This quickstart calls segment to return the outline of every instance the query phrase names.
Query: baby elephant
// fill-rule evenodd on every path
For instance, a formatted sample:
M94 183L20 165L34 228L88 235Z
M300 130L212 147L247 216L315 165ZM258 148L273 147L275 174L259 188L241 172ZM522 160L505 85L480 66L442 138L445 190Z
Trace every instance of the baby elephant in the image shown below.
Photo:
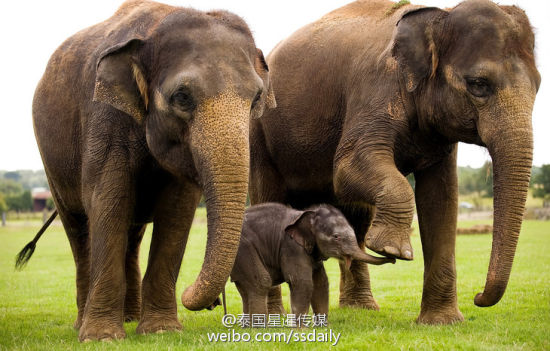
M359 248L354 231L340 211L329 205L321 205L309 208L303 211L296 210L277 203L266 203L250 207L246 212L237 257L231 273L231 280L235 283L243 301L243 313L256 314L268 314L267 298L270 288L285 282L290 285L292 314L308 314L310 303L314 314L328 314L329 294L328 279L322 262L332 256L345 261L349 270L352 258L377 265L390 262L395 263L394 259L374 257L365 253Z

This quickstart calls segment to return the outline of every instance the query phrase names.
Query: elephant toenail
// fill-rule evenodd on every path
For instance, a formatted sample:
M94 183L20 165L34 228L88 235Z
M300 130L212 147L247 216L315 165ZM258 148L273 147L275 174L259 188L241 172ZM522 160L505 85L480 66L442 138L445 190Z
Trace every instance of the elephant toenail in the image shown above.
M403 258L408 260L412 260L413 259L413 255L411 251L409 250L405 250L403 254Z
M400 255L400 253L398 249L390 246L384 246L383 251L387 253L388 254L399 257Z

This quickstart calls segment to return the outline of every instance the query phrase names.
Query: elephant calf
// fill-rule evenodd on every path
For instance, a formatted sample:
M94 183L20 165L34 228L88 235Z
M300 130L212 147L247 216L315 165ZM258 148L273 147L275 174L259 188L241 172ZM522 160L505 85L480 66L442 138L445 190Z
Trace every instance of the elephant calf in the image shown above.
M248 208L246 212L237 257L231 273L231 280L235 283L243 301L243 313L268 314L267 298L271 288L284 282L288 283L290 288L292 313L297 315L308 313L310 303L315 314L328 314L328 279L322 262L332 256L345 261L348 269L353 259L379 265L396 261L391 258L378 258L367 254L359 248L354 231L340 211L331 205L320 205L301 211L276 203L265 203Z

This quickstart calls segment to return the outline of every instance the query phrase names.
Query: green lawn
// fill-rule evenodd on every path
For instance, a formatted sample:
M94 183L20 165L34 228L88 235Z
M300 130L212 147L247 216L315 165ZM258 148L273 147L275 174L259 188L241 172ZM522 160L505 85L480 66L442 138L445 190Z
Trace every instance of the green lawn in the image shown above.
M420 309L423 264L419 236L414 234L415 261L411 262L399 262L395 265L371 266L373 292L381 308L379 312L338 308L338 290L339 272L336 260L329 260L326 265L331 285L330 328L317 331L341 333L337 349L380 349L386 350L413 349L495 349L550 349L550 222L525 221L523 228L511 278L506 294L500 303L490 308L478 308L473 303L473 297L483 289L491 245L491 235L458 236L457 261L459 304L466 322L450 326L431 326L417 325L414 321ZM34 256L23 272L14 272L13 265L15 255L34 235L40 225L14 224L0 228L0 349L56 350L61 349L178 349L222 347L229 349L248 348L250 343L235 342L213 343L208 340L207 332L226 332L221 323L223 313L220 307L214 311L191 312L184 309L179 302L179 297L184 288L192 282L201 266L204 249L206 227L204 210L199 210L190 238L179 279L177 292L180 318L184 326L183 332L141 336L135 334L136 323L126 323L127 339L115 342L79 344L76 331L71 328L76 315L75 290L75 270L68 243L61 226L52 226L40 241ZM328 349L330 343L292 342L288 344L273 342L254 342L254 347L262 349ZM233 284L227 284L229 314L238 314L241 310L240 298ZM151 230L149 229L142 247L141 263L144 273ZM275 330L242 330L237 328L236 332L256 334ZM285 287L284 298L288 302L288 291ZM275 329L287 333L292 329ZM462 223L467 227L475 222Z

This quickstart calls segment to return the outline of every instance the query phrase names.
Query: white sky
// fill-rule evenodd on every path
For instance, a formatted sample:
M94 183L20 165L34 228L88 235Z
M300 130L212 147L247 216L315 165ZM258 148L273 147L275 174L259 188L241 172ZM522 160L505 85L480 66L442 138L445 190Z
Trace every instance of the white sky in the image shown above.
M123 1L107 0L84 1L68 0L53 0L45 1L36 0L32 1L1 1L0 12L3 16L0 22L0 80L0 170L33 169L43 168L34 136L31 114L31 106L34 90L52 53L65 39L79 30L110 17ZM326 13L351 1L348 0L318 1L290 0L266 1L236 0L232 1L214 0L165 0L164 2L176 5L193 7L200 10L226 9L239 15L245 19L254 33L257 46L267 55L276 44L302 26L317 19ZM536 32L536 51L538 68L543 78L534 107L533 122L535 144L534 165L550 163L550 121L545 114L550 102L548 77L550 61L550 27L546 2L538 0L503 1L497 3L518 5L526 11ZM484 148L471 145L460 144L458 162L462 166L480 167L490 156ZM457 4L458 0L412 0L412 3L443 7L451 7Z

